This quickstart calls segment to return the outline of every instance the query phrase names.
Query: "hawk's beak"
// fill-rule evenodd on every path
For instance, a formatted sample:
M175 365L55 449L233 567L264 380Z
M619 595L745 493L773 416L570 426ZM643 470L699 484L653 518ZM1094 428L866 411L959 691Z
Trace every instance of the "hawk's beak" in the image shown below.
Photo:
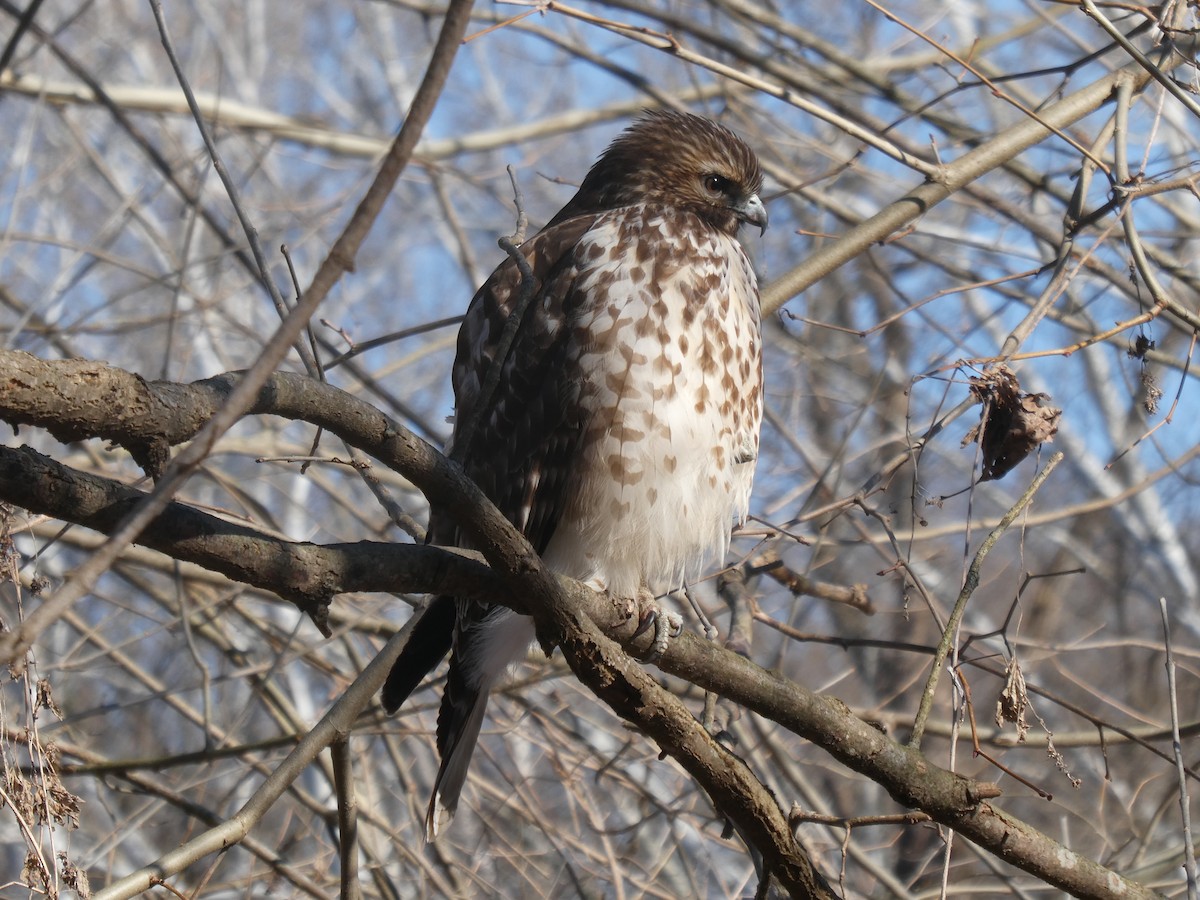
M733 208L740 222L756 225L760 228L760 236L768 227L768 215L763 203L757 194L752 194L742 200Z

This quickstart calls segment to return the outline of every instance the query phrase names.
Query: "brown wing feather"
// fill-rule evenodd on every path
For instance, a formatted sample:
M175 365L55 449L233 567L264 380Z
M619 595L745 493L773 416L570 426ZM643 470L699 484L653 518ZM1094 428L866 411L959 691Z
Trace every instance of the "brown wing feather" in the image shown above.
M522 276L514 260L506 260L474 295L461 329L453 374L457 420L452 445L466 472L540 553L545 549L559 517L571 461L578 448L582 425L569 415L577 385L564 364L569 333L566 307L578 271L574 251L579 239L593 224L597 216L579 216L542 231L519 248L533 272L533 294L502 361L498 381L488 397L481 396L506 326L521 298ZM457 527L437 514L431 518L431 540L462 547Z
M456 397L456 425L451 444L467 473L540 553L544 550L561 515L573 458L578 449L583 428L568 415L574 386L563 364L567 332L565 306L577 271L573 249L597 216L580 216L545 229L520 246L534 279L532 296L502 363L495 389L486 399L481 393L508 322L521 298L521 272L511 258L502 263L474 295L460 331L452 378ZM396 661L381 694L385 710L394 713L430 670L451 650L457 607L466 607L466 617L478 620L486 616L487 606L440 595L431 600L415 633ZM455 521L434 508L430 516L428 542L450 546L467 546ZM452 728L439 726L439 748ZM464 691L448 687L447 698Z

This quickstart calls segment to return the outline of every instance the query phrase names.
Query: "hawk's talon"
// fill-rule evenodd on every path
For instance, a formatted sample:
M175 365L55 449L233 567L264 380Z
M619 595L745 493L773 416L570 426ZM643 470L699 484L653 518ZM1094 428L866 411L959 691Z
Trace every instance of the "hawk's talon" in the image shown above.
M654 625L657 634L657 626L658 614L657 610L653 608L645 609L639 611L637 627L631 636L630 641L635 640L643 635Z
M661 609L655 617L655 632L652 644L644 658L646 662L656 662L664 655L670 639L679 636L682 632L682 617L677 613Z
M662 608L656 598L643 587L635 600L631 601L638 614L638 624L630 640L635 640L653 627L653 638L647 651L642 657L644 661L653 663L660 659L665 652L671 638L676 637L682 632L682 618L679 614Z

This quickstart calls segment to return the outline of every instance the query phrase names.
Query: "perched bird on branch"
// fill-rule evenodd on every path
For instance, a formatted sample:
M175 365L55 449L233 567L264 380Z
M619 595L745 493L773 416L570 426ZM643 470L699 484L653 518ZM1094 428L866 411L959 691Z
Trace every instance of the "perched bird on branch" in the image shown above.
M616 138L590 170L575 196L541 231L518 248L529 268L524 276L514 257L501 264L473 297L459 334L453 373L456 413L451 454L553 569L637 604L644 621L656 627L656 647L664 647L671 616L655 612L654 599L678 590L726 555L732 523L745 520L759 444L762 386L759 291L752 267L736 236L742 224L767 225L759 163L753 151L731 131L707 119L674 111L647 112ZM393 713L448 650L453 652L436 730L441 763L426 820L427 838L433 841L455 813L491 688L534 638L532 620L500 606L442 595L428 605L383 688L383 706ZM434 543L465 546L458 526L434 510L428 533Z

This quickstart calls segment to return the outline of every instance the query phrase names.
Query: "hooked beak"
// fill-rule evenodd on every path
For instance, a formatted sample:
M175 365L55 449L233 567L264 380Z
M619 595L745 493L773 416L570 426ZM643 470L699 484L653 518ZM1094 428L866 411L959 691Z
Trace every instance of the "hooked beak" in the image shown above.
M760 236L768 227L768 215L763 203L757 194L752 194L742 200L733 208L740 222L752 224L758 226L760 230Z

